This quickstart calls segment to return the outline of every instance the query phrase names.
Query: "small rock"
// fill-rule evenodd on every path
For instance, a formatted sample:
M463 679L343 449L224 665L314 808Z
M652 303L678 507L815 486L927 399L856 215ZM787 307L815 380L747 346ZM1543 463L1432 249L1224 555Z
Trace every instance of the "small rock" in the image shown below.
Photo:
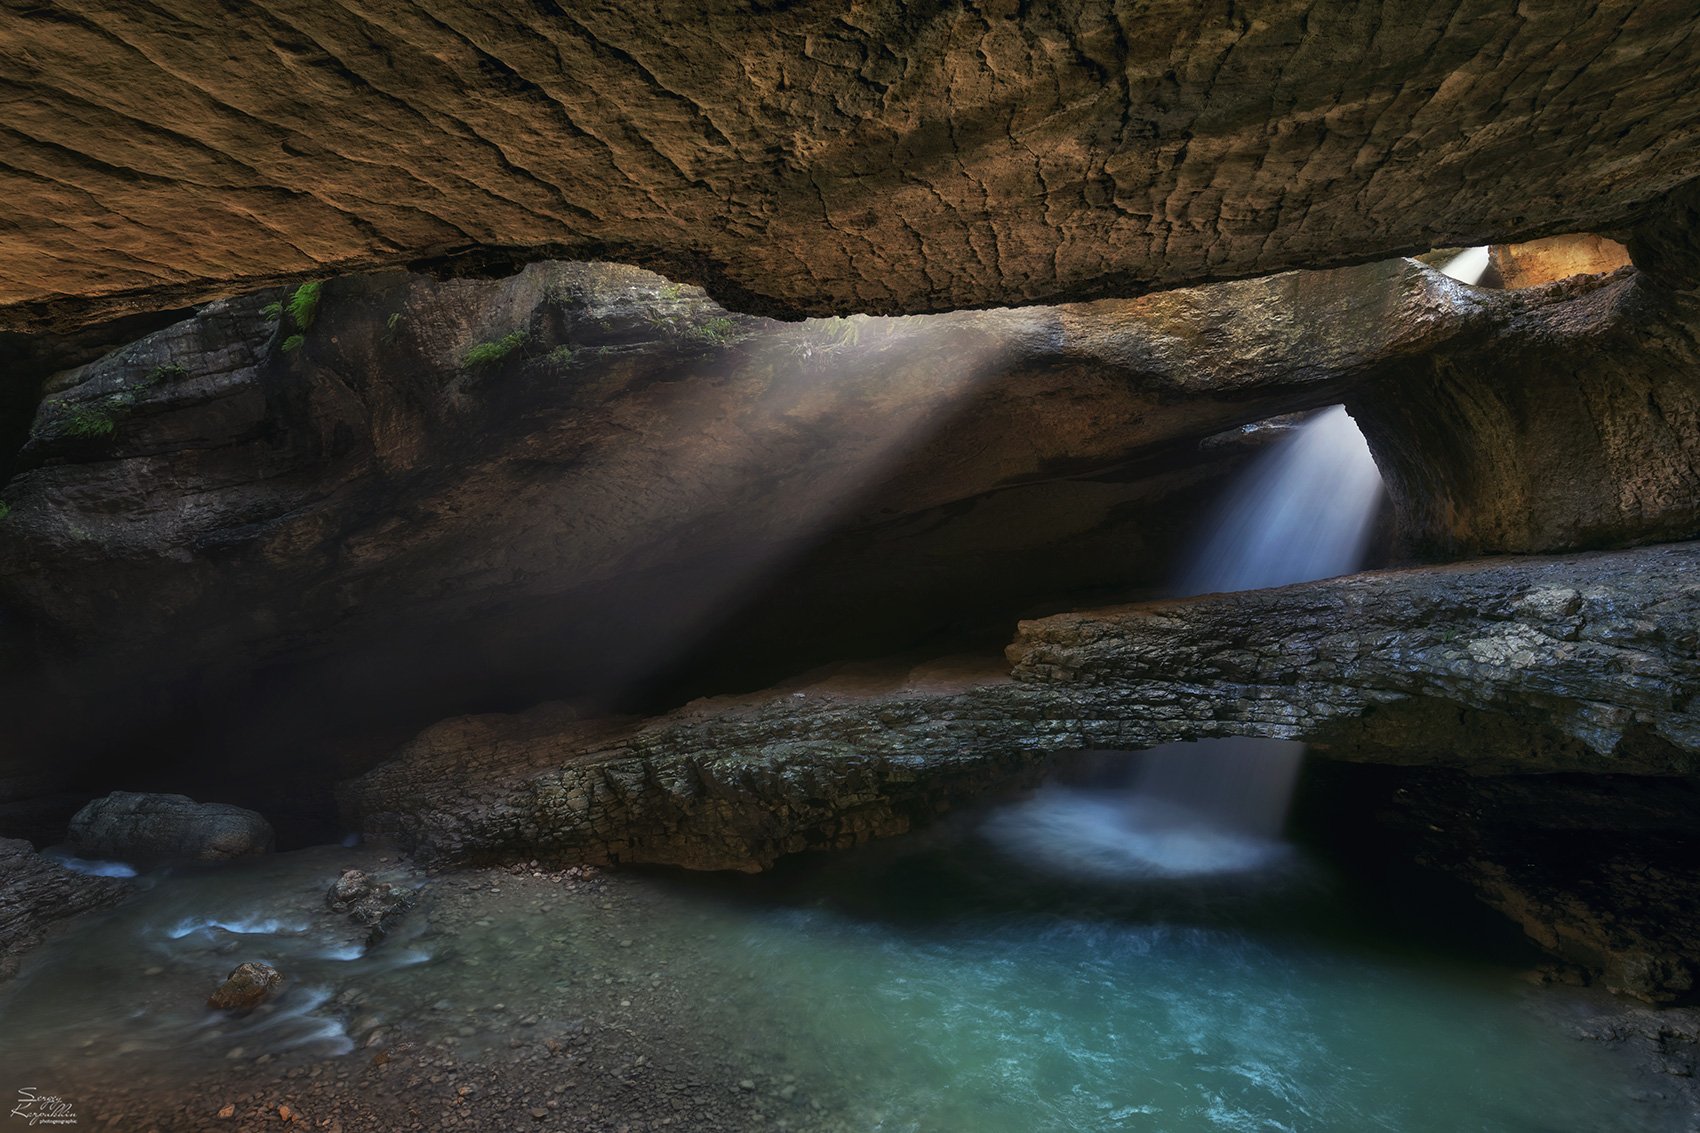
M342 911L350 905L371 893L375 887L369 876L359 869L349 869L344 871L328 890L326 897L327 906L337 911Z
M208 1006L215 1009L245 1011L253 1009L266 999L283 981L281 974L273 967L262 962L249 961L239 965L231 971L225 982L208 998Z
M223 1119L228 1119L233 1117L235 1113L235 1108L234 1104L227 1104L219 1109L216 1116Z
M752 1092L756 1089L756 1085L754 1081L749 1079L740 1080L737 1087L744 1092Z

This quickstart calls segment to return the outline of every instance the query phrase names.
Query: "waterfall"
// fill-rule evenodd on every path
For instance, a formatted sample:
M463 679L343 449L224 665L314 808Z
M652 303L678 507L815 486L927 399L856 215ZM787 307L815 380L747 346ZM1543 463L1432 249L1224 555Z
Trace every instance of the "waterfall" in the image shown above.
M1232 872L1263 867L1284 852L1278 840L1305 749L1301 742L1236 737L1162 745L1141 754L1131 777L1110 790L1049 786L1026 805L1003 813L987 825L987 835L1016 849L1029 859L1069 872L1116 876L1175 876ZM1382 481L1363 437L1343 407L1335 406L1314 415L1253 462L1220 506L1176 588L1181 596L1271 587L1348 573L1360 566L1382 496Z
M1451 258L1439 268L1442 273L1463 283L1474 286L1479 284L1490 263L1490 247L1485 245L1470 248Z
M1177 588L1183 596L1270 587L1346 574L1361 564L1384 488L1364 437L1341 405L1317 413L1253 463L1223 503ZM1143 756L1135 779L1136 801L1159 800L1177 809L1172 821L1197 822L1245 836L1271 839L1280 833L1305 749L1298 741L1236 738L1159 746Z
M1361 563L1382 494L1382 480L1365 441L1342 405L1316 413L1254 462L1223 503L1198 551L1193 555L1176 591L1183 595L1265 588L1333 576L1355 570Z

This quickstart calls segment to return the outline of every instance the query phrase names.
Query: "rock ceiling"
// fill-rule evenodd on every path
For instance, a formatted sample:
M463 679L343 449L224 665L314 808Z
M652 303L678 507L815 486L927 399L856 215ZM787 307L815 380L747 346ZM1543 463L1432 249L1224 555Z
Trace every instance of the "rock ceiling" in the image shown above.
M1700 38L1688 0L1563 0L1510 7L1495 0L1270 0L1206 4L1081 0L1038 8L866 2L602 4L260 0L237 9L211 0L28 0L0 9L0 329L57 329L252 289L264 283L420 262L473 272L543 257L621 259L706 285L730 307L782 316L857 311L894 313L1118 296L1203 281L1363 261L1432 247L1631 227L1655 198L1700 175Z

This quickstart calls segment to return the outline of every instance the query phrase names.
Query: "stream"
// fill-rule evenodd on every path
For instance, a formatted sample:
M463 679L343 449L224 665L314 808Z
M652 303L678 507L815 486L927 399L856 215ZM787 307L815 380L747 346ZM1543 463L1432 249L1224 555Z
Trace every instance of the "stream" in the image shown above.
M94 1121L164 1097L210 1113L226 1085L263 1083L281 1096L310 1079L333 1092L415 1062L413 1104L453 1113L489 1068L539 1058L503 1106L538 1104L525 1128L594 1128L602 1106L653 1107L629 1131L672 1124L654 1115L663 1100L680 1113L678 1127L1033 1133L1040 1131L1460 1130L1601 1133L1682 1127L1686 1116L1648 1094L1635 1069L1565 1023L1592 1002L1577 989L1532 987L1517 977L1533 957L1432 939L1421 926L1447 920L1392 893L1367 894L1301 848L1277 843L1200 856L1189 841L1174 873L1114 852L1113 818L1127 791L1091 783L1052 784L1028 798L853 853L794 861L765 876L690 875L674 871L454 871L427 878L381 847L320 847L261 859L143 874L141 892L111 913L83 919L0 992L0 1062L14 1079L81 1102ZM368 950L349 923L324 912L324 889L348 865L423 888L402 926ZM238 961L265 958L286 974L282 995L245 1019L206 1010L203 999ZM604 1061L628 1093L573 1092L565 1083ZM548 1061L554 1035L576 1044L574 1059ZM467 1127L509 1128L504 1108ZM1096 807L1097 835L1068 840ZM1151 819L1136 808L1123 821L1133 830ZM698 1093L716 1108L692 1120Z

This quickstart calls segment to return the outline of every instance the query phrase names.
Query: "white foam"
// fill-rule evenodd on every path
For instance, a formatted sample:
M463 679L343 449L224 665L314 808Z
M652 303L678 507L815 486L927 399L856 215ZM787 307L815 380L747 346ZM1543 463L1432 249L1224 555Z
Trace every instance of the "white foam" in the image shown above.
M980 831L1009 855L1049 871L1108 880L1195 876L1246 872L1270 868L1290 858L1291 850L1281 842L1228 829L1189 809L1162 800L1116 792L1095 792L1054 786L1041 789L1032 799L991 815Z
M49 852L44 855L72 872L93 876L124 878L138 876L138 870L133 866L123 862L108 860L84 859L61 853Z
M186 918L165 933L172 939L181 939L195 933L216 930L239 935L295 935L305 932L308 926L305 921L287 921L276 917L266 918L257 917L242 919L196 918Z

